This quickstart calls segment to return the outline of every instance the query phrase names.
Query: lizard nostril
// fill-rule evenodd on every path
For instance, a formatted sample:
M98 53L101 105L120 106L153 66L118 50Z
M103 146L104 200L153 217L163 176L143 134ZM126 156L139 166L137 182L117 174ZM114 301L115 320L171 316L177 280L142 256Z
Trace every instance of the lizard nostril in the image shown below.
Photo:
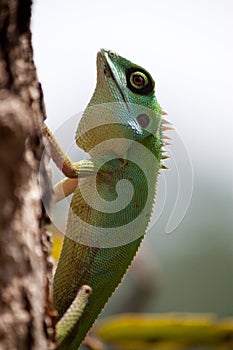
M113 51L109 51L109 53L108 53L111 58L112 56L112 58L116 56L116 53Z

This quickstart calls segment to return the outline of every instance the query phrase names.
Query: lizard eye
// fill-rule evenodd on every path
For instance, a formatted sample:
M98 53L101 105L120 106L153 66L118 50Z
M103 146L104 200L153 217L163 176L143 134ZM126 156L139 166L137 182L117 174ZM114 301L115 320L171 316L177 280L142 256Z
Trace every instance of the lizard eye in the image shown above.
M153 89L154 87L154 83L152 79L148 73L140 68L130 68L126 70L126 74L127 86L131 91L137 93L137 94L146 95L150 93Z
M149 82L147 77L144 73L140 72L133 72L130 77L130 81L131 85L137 89L141 89L145 88L148 84L148 82Z

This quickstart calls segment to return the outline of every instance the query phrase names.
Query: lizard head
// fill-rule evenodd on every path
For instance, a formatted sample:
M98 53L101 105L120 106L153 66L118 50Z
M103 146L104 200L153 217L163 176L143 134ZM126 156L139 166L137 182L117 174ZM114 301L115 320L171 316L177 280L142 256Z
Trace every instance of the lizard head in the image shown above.
M111 143L103 149L99 147L97 152L91 153L91 149L98 144L109 139L119 138L125 138L137 141L143 143L148 139L149 135L153 135L153 146L155 143L155 138L161 141L161 122L162 110L157 101L155 94L155 82L149 73L143 68L118 55L112 51L101 49L97 55L97 82L95 91L84 113L79 125L76 135L76 141L78 145L93 156L105 152L117 153L115 145L111 149ZM117 155L124 156L127 150L121 149L119 144Z

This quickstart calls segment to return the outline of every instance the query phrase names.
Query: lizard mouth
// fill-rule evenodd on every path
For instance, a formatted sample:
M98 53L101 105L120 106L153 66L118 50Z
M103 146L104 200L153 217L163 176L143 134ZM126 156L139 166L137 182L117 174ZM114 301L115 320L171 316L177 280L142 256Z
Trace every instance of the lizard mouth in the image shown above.
M129 103L128 105L128 100L119 82L121 80L118 78L118 75L114 68L112 70L111 65L111 57L109 57L109 52L112 52L102 49L98 52L97 56L97 60L98 59L103 62L104 67L103 70L104 75L108 78L112 79L116 85L122 97L128 111L130 112Z
M106 59L104 57L104 68L103 72L104 74L107 78L111 78L112 79L116 82L116 81L109 65Z
M101 49L101 51L98 52L97 57L102 61L104 65L103 72L106 77L111 78L115 81L115 79L111 69L104 54Z

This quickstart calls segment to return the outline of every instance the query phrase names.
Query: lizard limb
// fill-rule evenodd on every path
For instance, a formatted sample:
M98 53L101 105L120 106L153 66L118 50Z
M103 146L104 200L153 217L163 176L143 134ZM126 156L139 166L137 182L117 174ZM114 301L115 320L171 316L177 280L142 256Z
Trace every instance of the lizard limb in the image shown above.
M59 169L61 169L65 176L69 177L70 178L76 178L77 176L77 170L74 165L72 161L70 159L63 151L57 142L51 131L49 129L44 123L43 125L43 130L47 138L49 144L49 148L51 157Z
M89 299L90 294L92 293L92 288L87 285L83 285L79 290L74 300L63 316L58 322L56 325L56 336L57 344L60 345L62 344L63 340L67 337L82 315L87 304Z
M105 173L110 173L116 168L121 166L121 162L117 159L113 162L112 162L111 166L108 164L103 164L112 158L108 156L104 156L96 159L83 160L72 164L75 170L77 171L78 177L83 177L93 175L98 172ZM56 203L73 193L78 183L78 178L74 178L66 177L56 184L54 188L54 195Z
M60 201L74 192L74 191L77 186L78 182L78 178L67 178L67 177L63 179L60 182L55 185L54 190L54 198L56 203Z
M106 167L102 165L109 160L115 157L113 156L103 156L98 158L92 159L85 159L78 162L72 162L70 158L65 154L49 129L44 123L43 128L49 144L50 155L53 160L57 166L63 173L66 177L72 179L80 177L85 177L96 174L101 166L101 172L108 172L109 168L108 166ZM61 188L69 188L70 185L72 189L71 183L66 184L61 184ZM74 191L69 192L68 189L68 194L70 194ZM76 186L73 186L74 190Z

